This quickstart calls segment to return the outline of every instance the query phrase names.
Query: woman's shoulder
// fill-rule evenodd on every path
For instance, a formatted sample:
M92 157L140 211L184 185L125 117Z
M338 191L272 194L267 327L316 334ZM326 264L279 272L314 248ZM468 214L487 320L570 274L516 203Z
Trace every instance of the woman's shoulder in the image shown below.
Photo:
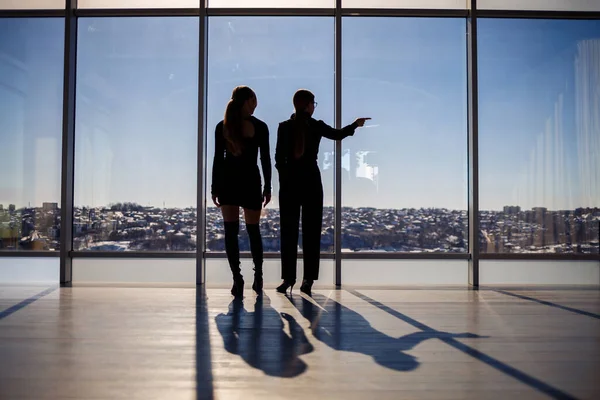
M251 117L251 118L255 126L259 127L261 129L267 129L268 131L268 126L265 122L254 116Z
M221 121L217 123L216 128L216 129L220 130L222 129L224 124L224 120L221 120Z
M288 119L280 122L279 125L281 127L286 127L290 126L293 122L293 116Z

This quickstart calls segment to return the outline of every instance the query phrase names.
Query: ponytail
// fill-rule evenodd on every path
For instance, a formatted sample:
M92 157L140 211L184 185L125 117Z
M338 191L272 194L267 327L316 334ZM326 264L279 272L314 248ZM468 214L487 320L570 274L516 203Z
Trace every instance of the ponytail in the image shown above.
M223 133L226 143L227 150L235 156L239 156L242 152L243 148L242 109L247 100L255 97L254 91L247 86L238 86L233 91L232 96L226 107L223 124Z
M310 119L310 115L305 110L312 101L313 103L315 97L313 93L305 89L300 89L294 94L293 101L295 110L294 119L294 127L293 131L294 137L294 155L296 159L300 158L304 154L305 148L305 139L308 129L308 122Z

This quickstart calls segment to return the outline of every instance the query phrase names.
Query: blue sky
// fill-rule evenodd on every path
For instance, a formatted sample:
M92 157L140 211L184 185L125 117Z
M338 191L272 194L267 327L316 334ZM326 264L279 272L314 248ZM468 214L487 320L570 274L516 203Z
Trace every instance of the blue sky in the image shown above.
M344 142L343 205L389 208L420 207L467 208L467 136L465 19L345 18L343 22L343 123L349 123L359 116L372 116L369 126ZM198 19L191 17L168 18L80 18L78 42L75 204L97 206L119 201L134 201L144 205L195 206L196 181L198 50ZM479 20L481 209L498 209L509 204L558 208L600 205L600 179L598 110L591 105L600 97L600 21ZM234 86L244 83L254 88L260 101L255 115L269 124L273 155L277 125L292 112L291 97L298 87L313 89L319 105L314 116L334 124L334 20L328 17L286 17L274 18L212 17L209 22L207 173L210 178L214 131ZM62 19L1 19L0 36L12 39L0 42L0 143L0 203L35 204L59 200L63 25ZM333 175L328 163L333 144L324 139L320 155L327 205L333 202ZM591 89L584 95L581 82ZM272 181L277 194L277 174ZM587 68L580 64L587 57Z

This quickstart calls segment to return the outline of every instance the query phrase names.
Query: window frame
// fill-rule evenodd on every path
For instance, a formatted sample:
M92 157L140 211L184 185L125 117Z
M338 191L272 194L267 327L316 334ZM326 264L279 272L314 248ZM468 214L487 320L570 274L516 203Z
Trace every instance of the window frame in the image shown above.
M473 150L469 154L470 164L469 173L470 185L469 230L472 235L475 231L479 220L471 214L478 209L477 97L477 62L472 63L477 54L477 17L543 19L553 18L564 19L600 19L600 12L511 10L477 10L477 0L469 0L466 10L406 9L343 9L341 0L336 0L336 8L314 9L262 9L258 8L238 9L225 9L207 8L203 1L198 8L180 9L77 9L77 0L67 0L65 10L0 10L0 17L32 17L57 16L65 18L65 66L63 114L67 118L63 122L62 183L61 194L68 196L63 200L63 213L73 213L73 179L69 177L73 170L73 134L72 127L74 115L74 86L76 43L76 25L78 16L197 16L200 20L199 108L198 141L198 236L203 233L206 184L203 171L206 154L205 142L206 136L206 72L207 42L206 20L209 15L238 16L281 16L285 15L304 16L324 15L336 17L336 44L336 126L341 127L341 16L391 16L462 17L467 19L466 43L471 61L468 66L469 92L471 96L468 107L470 115L470 142ZM333 256L336 260L336 284L341 285L341 264L343 259L468 259L471 266L468 283L478 287L478 260L483 259L587 260L600 260L600 254L581 255L577 254L479 254L478 248L471 248L467 254L425 253L410 254L402 253L371 254L367 253L355 254L349 253L341 254L340 241L336 240L336 251ZM87 253L73 252L69 246L61 246L61 252L0 251L0 257L61 257L61 284L71 284L71 259L77 257L196 258L197 284L205 284L204 259L226 255L205 254L203 245L197 245L197 252L143 253ZM341 197L341 152L338 144L336 154L336 239L340 233ZM64 235L67 245L73 230L71 224ZM278 254L265 254L267 258L278 257ZM241 254L245 259L250 254Z

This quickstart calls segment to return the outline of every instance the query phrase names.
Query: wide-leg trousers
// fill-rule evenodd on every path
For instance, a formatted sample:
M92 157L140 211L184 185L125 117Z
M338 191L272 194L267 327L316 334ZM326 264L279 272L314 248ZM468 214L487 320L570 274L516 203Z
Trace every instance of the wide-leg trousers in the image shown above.
M282 269L282 279L290 281L296 281L296 271L300 222L300 215L302 215L302 242L304 273L304 279L317 280L319 275L320 253L323 212L323 190L321 176L317 163L288 170L284 177L280 176L280 192L279 196L280 208L280 234Z

